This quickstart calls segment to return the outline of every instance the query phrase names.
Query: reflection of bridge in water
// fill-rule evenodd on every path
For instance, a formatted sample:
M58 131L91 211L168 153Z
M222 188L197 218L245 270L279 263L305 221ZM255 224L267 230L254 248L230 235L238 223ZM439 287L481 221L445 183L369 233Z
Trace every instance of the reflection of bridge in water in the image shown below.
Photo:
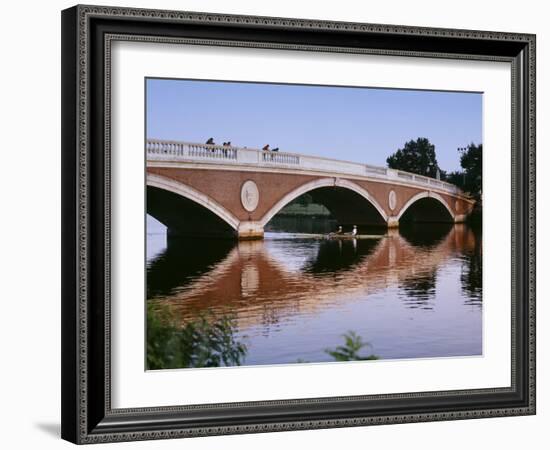
M473 208L474 202L463 194L456 186L431 178L382 167L291 153L265 152L253 149L169 141L147 140L147 212L167 226L170 236L234 236L244 239L262 238L267 223L283 208L295 199L307 193L318 203L326 206L338 223L345 225L397 227L400 222L439 222L462 223Z
M326 304L352 302L385 288L398 286L404 289L426 289L426 296L406 299L408 308L432 308L429 292L433 287L429 280L434 279L437 268L459 252L473 252L476 245L476 237L470 228L461 224L445 227L435 237L432 231L425 237L417 230L409 235L404 231L391 230L379 239L339 241L319 241L309 250L296 254L296 239L288 240L288 252L284 240L242 241L235 245L226 245L219 260L203 260L203 270L197 270L194 274L180 266L170 276L164 269L166 257L170 258L170 245L165 256L151 262L148 274L149 301L166 304L182 322L208 309L216 315L235 314L240 327L279 322L280 317L308 312L322 311ZM174 249L174 257L182 262L188 258L185 248Z

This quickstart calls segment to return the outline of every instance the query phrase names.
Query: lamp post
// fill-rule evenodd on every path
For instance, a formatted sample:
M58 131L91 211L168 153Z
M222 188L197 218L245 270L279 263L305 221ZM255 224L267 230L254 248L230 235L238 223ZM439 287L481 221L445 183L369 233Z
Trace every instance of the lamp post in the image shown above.
M463 182L463 189L465 185L466 184L466 180L465 179L466 175L465 171L462 172ZM467 147L459 147L456 149L460 152L463 152L467 150Z

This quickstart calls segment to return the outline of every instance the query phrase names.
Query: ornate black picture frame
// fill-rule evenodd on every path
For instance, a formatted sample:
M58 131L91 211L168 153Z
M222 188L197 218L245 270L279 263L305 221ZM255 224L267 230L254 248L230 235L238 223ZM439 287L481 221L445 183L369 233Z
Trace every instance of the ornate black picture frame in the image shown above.
M76 6L62 12L62 380L62 438L79 444L90 443L322 428L535 414L535 35L525 34L337 22L91 6ZM115 40L173 43L183 40L200 45L235 46L271 49L370 54L509 62L512 68L512 299L511 386L484 389L338 397L128 409L113 409L111 405L110 300L110 176L110 45Z

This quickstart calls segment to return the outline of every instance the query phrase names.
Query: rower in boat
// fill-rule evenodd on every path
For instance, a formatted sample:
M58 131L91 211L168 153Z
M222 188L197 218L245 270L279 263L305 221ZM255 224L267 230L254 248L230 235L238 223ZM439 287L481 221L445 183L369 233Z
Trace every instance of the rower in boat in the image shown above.
M355 225L354 224L353 229L351 235L354 236L358 235L357 234L357 226Z
M330 232L328 235L328 237L335 237L341 235L343 235L343 231L342 226L338 226L338 227L337 231L333 232Z

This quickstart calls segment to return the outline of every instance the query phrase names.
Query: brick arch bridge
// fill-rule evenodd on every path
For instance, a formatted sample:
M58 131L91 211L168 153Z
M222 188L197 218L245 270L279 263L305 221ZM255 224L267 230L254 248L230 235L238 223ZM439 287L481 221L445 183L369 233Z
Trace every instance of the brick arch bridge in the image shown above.
M475 203L453 185L435 179L381 167L291 153L267 152L255 149L169 141L147 140L147 212L167 226L170 234L193 236L233 236L243 239L262 238L266 224L285 206L305 193L310 194L316 203L324 204L343 227L370 225L397 227L401 221L432 222L463 222L472 210Z

